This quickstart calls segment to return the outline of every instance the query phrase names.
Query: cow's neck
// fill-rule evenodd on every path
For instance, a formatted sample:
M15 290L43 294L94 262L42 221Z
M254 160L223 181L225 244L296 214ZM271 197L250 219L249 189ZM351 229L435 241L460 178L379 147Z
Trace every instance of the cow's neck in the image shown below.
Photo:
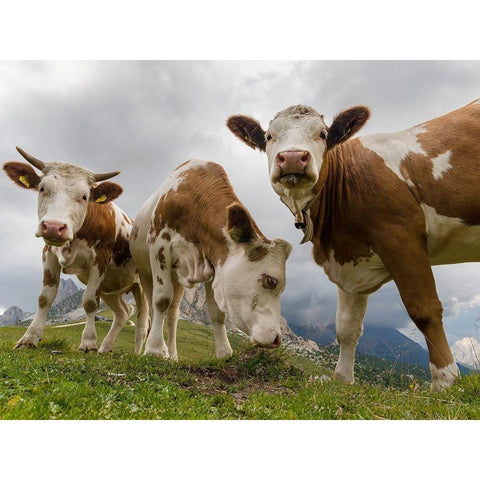
M315 254L315 258L319 263L322 259L320 252L326 253L332 247L334 238L337 232L337 224L343 223L344 215L347 213L344 209L351 193L349 185L351 178L351 156L347 154L344 143L334 148L326 153L320 176L315 188L319 192L318 195L310 207L310 214L313 224L313 234L311 240L315 249L320 255Z

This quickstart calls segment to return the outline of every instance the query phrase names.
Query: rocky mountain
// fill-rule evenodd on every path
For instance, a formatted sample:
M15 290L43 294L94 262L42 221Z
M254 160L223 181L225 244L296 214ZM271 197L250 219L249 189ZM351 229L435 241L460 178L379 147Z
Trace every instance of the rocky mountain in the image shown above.
M75 283L69 278L65 279L60 277L60 282L56 297L53 306L57 305L65 299L71 296L79 291L79 289Z
M29 313L24 311L16 306L12 306L5 311L0 317L0 326L16 325L20 323L24 319L30 315Z
M452 347L452 352L456 360L461 363L475 370L480 370L480 342L476 339L472 337L466 337L462 339L455 342Z

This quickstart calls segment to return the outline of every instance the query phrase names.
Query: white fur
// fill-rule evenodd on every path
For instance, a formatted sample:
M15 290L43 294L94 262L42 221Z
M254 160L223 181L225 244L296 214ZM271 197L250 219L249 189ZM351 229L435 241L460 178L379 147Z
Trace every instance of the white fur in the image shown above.
M418 140L417 135L427 132L424 125L420 125L403 131L392 133L384 133L371 135L360 137L360 141L364 147L374 152L383 159L387 167L393 171L401 180L406 181L400 171L400 167L403 160L411 153L426 154Z
M335 369L334 378L342 383L354 384L354 366L355 352L358 341L363 329L363 320L366 311L368 299L368 295L351 295L337 288L336 334L338 342L340 346L340 352L337 364Z
M183 180L183 174L187 171L196 168L204 168L207 162L201 160L193 159L185 163L182 167L178 168L169 175L162 184L160 188L155 195L156 196L160 191L162 195L163 194L167 194L169 192L176 192L179 186Z
M457 366L455 362L450 364L443 368L438 368L430 362L430 368L432 380L431 389L433 391L440 391L451 386L455 380L460 377L460 373Z
M447 151L441 154L436 157L432 158L433 169L432 173L435 180L439 180L444 176L442 175L453 167L450 163L451 151Z
M360 258L355 261L346 262L342 265L335 260L335 251L331 250L328 258L322 265L329 279L343 290L352 295L371 293L390 280L390 276L379 256L372 251L372 255L369 257Z

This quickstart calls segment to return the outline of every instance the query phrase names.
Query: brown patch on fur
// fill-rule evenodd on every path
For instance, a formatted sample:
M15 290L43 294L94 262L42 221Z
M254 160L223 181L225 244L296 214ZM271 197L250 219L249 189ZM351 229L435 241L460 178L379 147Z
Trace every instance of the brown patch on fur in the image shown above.
M85 220L80 229L77 233L76 238L85 240L89 246L94 247L96 255L94 263L98 268L101 276L105 273L111 260L116 241L116 235L115 212L113 208L110 204L97 204L90 201L87 205L87 214Z
M166 240L169 241L171 240L171 237L169 233L167 232L163 232L161 236L161 238Z
M162 285L164 284L163 280L157 275L156 279L159 284Z
M88 299L90 300L86 300L83 305L85 312L88 314L96 311L98 307L98 302L92 299Z
M113 250L113 260L116 265L119 266L127 262L131 257L129 246L129 242L127 238L126 239L120 231L117 237Z
M42 252L42 262L45 263L46 259L46 252L50 250L51 247L47 245L45 245Z
M40 295L38 299L38 307L40 308L44 308L47 304L47 298L45 296L41 295Z
M160 269L163 270L167 269L166 268L166 259L163 252L164 252L164 246L160 247L157 253L156 258L158 261L160 265Z
M134 224L134 225L131 232L131 239L136 240L138 238L139 230L138 224Z
M53 287L57 285L58 283L58 278L49 271L51 270L46 269L44 270L43 279L43 284L44 286Z
M130 225L133 225L133 219L132 219L123 212L122 211L122 215L123 217L125 222Z
M158 309L162 312L166 311L170 305L171 301L169 298L164 297L157 301L156 305Z
M257 246L251 247L247 249L248 255L248 260L252 262L260 261L261 260L266 257L269 251L268 247L267 247L263 245L261 245Z
M205 166L193 167L182 174L182 179L175 192L172 191L161 197L156 206L154 216L154 224L155 236L158 236L166 223L171 228L182 235L186 240L197 245L200 252L214 265L223 264L228 254L228 246L224 231L227 224L227 208L234 203L240 203L233 190L225 170L219 165L209 161ZM256 225L253 219L250 220L257 234L263 241L268 242Z

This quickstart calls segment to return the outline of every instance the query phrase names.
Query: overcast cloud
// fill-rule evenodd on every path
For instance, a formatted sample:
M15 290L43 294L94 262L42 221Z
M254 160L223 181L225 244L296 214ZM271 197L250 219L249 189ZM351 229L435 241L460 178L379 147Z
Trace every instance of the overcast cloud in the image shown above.
M224 126L225 118L234 113L251 114L266 126L274 114L291 104L306 103L326 115L327 124L340 109L357 104L369 105L373 115L361 134L404 129L457 108L480 96L480 62L327 61L309 62L164 62L2 62L0 66L0 160L21 160L15 149L16 144L45 161L65 161L79 164L96 171L123 170L117 180L126 190L117 203L132 217L173 168L190 157L212 160L224 166L239 197L251 212L268 238L283 237L295 246L287 267L287 287L282 299L282 310L290 323L334 321L337 290L312 259L310 245L298 245L302 233L293 228L292 215L281 203L268 182L266 157L241 144ZM16 306L34 312L41 282L41 240L33 237L37 222L35 194L16 187L3 173L0 177L1 235L0 306ZM445 309L445 323L450 342L476 332L476 320L480 315L480 271L478 263L434 268L438 290ZM401 303L396 287L391 282L371 297L365 324L382 324L412 332L412 325Z

